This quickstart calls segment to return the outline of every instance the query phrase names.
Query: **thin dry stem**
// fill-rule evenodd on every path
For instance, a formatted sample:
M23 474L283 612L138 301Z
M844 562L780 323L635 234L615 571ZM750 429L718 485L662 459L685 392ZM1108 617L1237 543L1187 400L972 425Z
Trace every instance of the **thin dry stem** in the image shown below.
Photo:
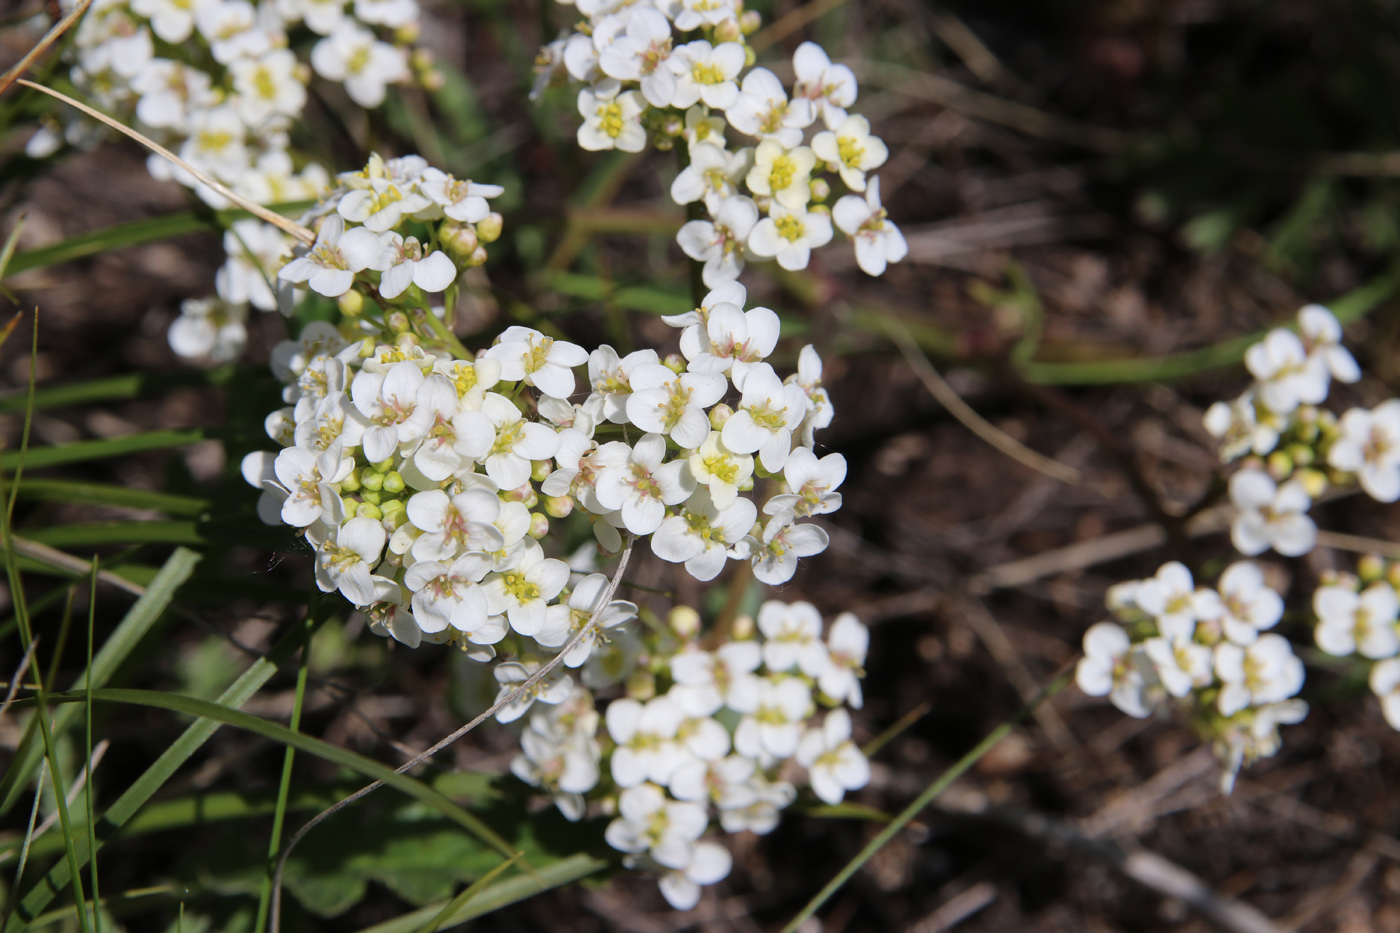
M31 67L34 61L41 55L83 15L91 4L93 0L79 0L75 7L50 29L40 41L18 62L0 78L0 94L4 93L18 77Z
M24 79L19 79L17 83L60 100L129 137L178 166L225 199L262 220L275 226L309 245L315 242L315 235L310 229L249 200L237 194L220 182L206 175L164 147L111 117L62 93Z
M523 696L559 665L567 654L591 632L618 589L632 552L635 537L630 534L612 578L597 607L588 620L559 651L554 657L515 689L472 720L428 749L406 762L395 770L394 774L402 774L427 760L462 737L503 708ZM269 933L279 933L282 880L288 857L293 849L315 826L343 808L375 791L384 784L384 780L377 780L356 791L315 816L298 830L287 843L278 859L273 880L273 889L270 904Z

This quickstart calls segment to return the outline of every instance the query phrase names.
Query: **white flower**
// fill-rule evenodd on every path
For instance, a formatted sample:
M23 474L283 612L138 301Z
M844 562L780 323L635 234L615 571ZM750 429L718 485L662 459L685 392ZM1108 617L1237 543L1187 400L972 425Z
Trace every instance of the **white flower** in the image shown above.
M419 8L415 0L355 0L354 6L355 16L363 22L375 24L397 29L415 23L419 15Z
M569 699L575 688L573 681L562 668L555 668L514 701L503 706L496 714L496 720L504 724L514 721L524 715L536 701L551 705L562 703ZM538 661L500 663L494 670L494 677L501 686L495 702L499 703L514 692L543 666Z
M612 847L620 851L634 854L649 853L654 860L665 867L682 870L689 867L694 858L695 842L705 830L708 821L704 808L696 804L668 800L663 790L654 784L648 783L630 787L621 794L618 801L619 816L610 823L605 832L605 838Z
M1233 563L1222 575L1217 586L1221 596L1223 634L1236 644L1248 644L1256 640L1258 632L1272 628L1282 616L1284 607L1282 597L1266 585L1263 574L1258 565L1247 561Z
M760 363L753 366L744 377L741 399L737 411L725 422L721 434L726 447L738 453L757 453L765 470L775 473L782 469L792 448L792 431L799 426L807 411L807 397L798 385L783 385L769 364Z
M501 500L492 492L479 488L470 488L450 498L443 490L429 490L414 494L406 503L406 514L414 526L424 532L413 544L412 552L415 559L421 561L451 560L462 551L494 552L506 546L507 542L495 524L502 510Z
M727 877L732 867L732 857L726 848L715 843L703 842L694 846L689 864L683 869L673 869L663 872L658 881L659 889L669 904L676 910L690 910L698 904L701 887L717 883Z
M800 680L791 676L776 680L767 677L761 681L756 709L742 718L734 734L734 747L737 752L758 762L761 767L767 767L779 760L791 757L796 751L801 735L801 726L811 710L810 688Z
M171 348L179 356L189 359L206 357L215 362L227 362L240 358L247 343L247 304L231 303L215 298L187 299L181 303L181 315L172 322L168 335Z
M748 371L772 353L780 336L781 323L778 315L768 308L756 307L744 312L739 304L719 301L708 309L704 323L690 325L681 333L680 348L688 362L690 372L711 373L729 373L737 389L742 391Z
M683 225L677 235L677 241L686 255L695 260L703 262L702 279L707 287L714 288L737 278L744 267L747 240L758 220L758 208L753 200L740 194L722 200L713 221L693 220Z
M699 581L706 582L715 578L723 568L728 556L747 558L747 550L736 555L730 550L740 543L752 527L757 516L757 509L750 499L738 498L726 509L716 508L706 487L699 487L678 514L664 519L651 538L651 547L656 556L673 563L683 562L688 573Z
M1262 706L1283 701L1296 694L1303 684L1304 671L1302 662L1293 655L1290 643L1280 635L1267 633L1250 645L1242 647L1225 641L1215 647L1215 671L1223 685L1217 703L1221 715L1230 716L1250 706Z
M908 248L904 237L895 225L888 220L879 195L879 178L871 178L867 187L864 199L857 195L844 195L835 205L832 216L836 226L853 239L858 263L861 269L872 276L878 276L884 273L888 263L899 262L907 255Z
M131 7L132 11L149 19L152 31L162 40L173 45L183 43L191 34L194 28L194 11L197 5L189 0L132 0Z
M671 437L682 448L693 449L699 446L709 434L711 426L706 411L724 396L728 386L725 376L699 371L679 374L659 363L641 363L630 372L631 395L627 398L626 411L629 420L643 431Z
M685 115L685 124L682 134L691 153L701 144L711 144L722 149L726 147L725 132L728 125L723 117L711 114L707 107L698 104L687 109Z
M216 290L221 298L230 303L247 302L264 311L276 310L277 304L272 278L282 263L282 256L289 252L287 236L274 226L253 219L234 221L224 236L224 249L228 258L215 275Z
M668 62L672 47L672 31L670 22L657 10L639 5L631 8L626 15L625 34L617 37L600 49L598 67L605 74L620 81L639 81L642 95L653 107L664 108L670 106L676 92L676 77Z
M678 768L689 760L677 740L677 734L685 717L679 706L666 694L643 703L627 698L612 701L605 713L605 720L609 734L617 744L611 759L611 772L618 787L631 788L650 781L663 785L667 784Z
M666 62L676 77L675 92L670 105L684 110L700 102L713 109L726 110L735 104L740 93L735 80L745 64L745 49L740 43L727 42L714 46L704 40L697 40L677 47Z
M1222 441L1221 460L1227 463L1248 451L1263 456L1273 451L1279 440L1279 427L1274 421L1275 416L1271 413L1261 422L1256 409L1253 392L1248 392L1233 402L1216 402L1208 409L1204 418L1204 425L1208 433Z
M1263 470L1248 469L1237 472L1229 482L1230 499L1241 510L1231 525L1231 539L1236 549L1248 557L1259 554L1271 547L1282 555L1294 557L1308 553L1315 546L1317 531L1315 523L1306 514L1312 500L1300 481L1295 479L1278 486Z
M572 733L554 735L535 727L542 719L537 712L531 716L531 726L521 734L522 754L515 757L510 764L511 773L528 784L543 788L553 796L561 812L573 822L583 817L586 806L581 795L597 785L599 774L597 743L591 737Z
M259 23L257 11L247 0L223 0L223 2L206 3L196 6L194 13L197 30L209 41L210 51L216 61L227 66L236 59L261 55L272 47L274 36Z
M805 208L811 198L810 175L816 164L816 156L808 146L799 146L789 149L775 139L764 139L755 149L753 166L746 177L746 183L752 194L770 197L778 204L794 212L802 211L805 216Z
M807 267L811 249L829 243L832 237L831 221L825 212L801 210L789 210L779 203L774 203L770 209L769 216L759 221L750 236L748 247L756 256L764 258L776 257L779 266L790 271L797 271Z
M790 102L781 81L767 68L754 68L744 77L738 101L726 111L727 121L738 131L752 137L774 139L787 149L792 149L802 142L804 128L811 125L816 116L816 109L812 101L802 96Z
M866 172L883 165L888 156L887 147L879 138L871 135L868 119L859 115L850 115L837 128L816 134L811 145L817 157L836 167L843 181L852 191L860 192L866 189Z
M847 464L843 454L833 453L819 459L807 447L798 447L791 452L784 466L785 493L773 496L764 506L764 512L771 515L787 512L797 518L836 512L842 506L842 495L834 490L840 486L847 474Z
M576 132L580 148L591 151L615 149L626 152L640 152L645 148L647 139L646 131L641 124L641 117L646 108L645 103L636 91L621 92L621 84L609 77L590 88L581 88L578 98L578 111L584 119Z
M1155 618L1162 635L1173 640L1190 639L1194 633L1196 620L1199 616L1196 589L1190 572L1183 564L1174 561L1163 565L1153 578L1142 581L1136 592L1135 599L1137 606Z
M829 665L829 659L825 644L821 640L822 622L820 612L811 603L800 601L789 604L776 600L769 600L760 607L756 624L766 640L762 646L764 662L770 672L778 673L797 668L810 677L819 677Z
M151 59L130 81L131 89L141 96L135 110L137 119L151 127L181 131L186 127L189 115L195 111L213 106L220 98L212 91L210 75L184 64L164 59Z
M1373 498L1382 502L1393 502L1400 498L1400 399L1391 399L1369 411L1355 407L1344 414L1339 423L1340 435L1332 444L1327 455L1328 463L1335 468L1356 474L1361 487Z
M671 199L682 206L702 199L707 210L713 215L724 200L739 193L740 183L749 170L753 150L745 148L733 153L726 152L721 145L706 142L695 145L690 150L690 162L676 177L670 188Z
M279 452L274 464L275 476L289 494L281 509L282 520L293 527L306 527L318 521L338 521L341 501L333 485L344 480L354 468L354 458L343 456L341 443L335 442L320 456L298 447L288 447Z
M306 101L306 89L296 74L298 63L295 53L287 49L274 49L255 59L244 58L232 63L229 70L237 96L234 105L249 127L256 128L275 115L298 116L304 108Z
M755 762L740 755L729 755L715 761L693 760L682 766L672 777L669 787L670 793L677 799L700 803L713 802L719 810L745 808L757 802L758 796L751 782L757 769Z
M780 811L791 805L796 798L796 789L785 781L768 782L756 774L749 783L756 800L750 804L722 809L719 815L721 826L726 832L733 833L748 831L761 835L772 832L779 823Z
M249 155L245 140L245 128L241 118L231 105L204 108L190 113L189 134L179 149L179 154L186 162L220 179L234 179L248 168ZM169 170L183 185L194 186L198 182L182 168L173 167Z
M486 218L492 212L487 199L501 195L504 190L501 186L480 183L467 180L459 180L435 168L429 167L424 170L418 185L420 191L440 207L445 216L460 223L476 223Z
M1276 329L1269 332L1263 341L1253 345L1246 351L1245 360L1246 366L1259 382L1258 390L1260 399L1267 408L1276 413L1285 414L1293 411L1301 404L1318 404L1326 398L1331 374L1324 358L1320 356L1310 358L1298 336L1287 330Z
M443 631L449 627L472 635L472 641L483 644L495 644L506 634L503 626L498 624L488 627L488 603L482 588L477 585L484 575L488 565L477 557L469 555L458 559L450 565L435 561L417 561L406 572L403 585L413 593L412 606L414 617L424 632L431 633Z
M680 0L676 2L669 0L662 7L673 17L677 29L684 32L707 26L713 27L735 18L739 13L735 0Z
M1206 687L1213 681L1212 670L1212 652L1208 646L1185 640L1171 640L1159 637L1147 639L1142 646L1143 652L1155 667L1157 676L1169 694L1176 697L1184 697L1195 687Z
M665 439L657 434L647 434L631 449L626 462L606 467L596 481L596 496L605 509L621 511L625 527L634 534L643 535L656 531L665 516L665 506L678 504L693 494L696 484L684 460L674 460L663 465L662 460L666 453Z
M482 585L491 615L505 614L513 631L529 637L538 634L545 624L548 603L555 599L568 581L569 571L567 564L557 559L544 558L540 550L535 548L525 550L514 568L504 572L490 574Z
M376 601L376 592L370 569L378 562L386 541L386 533L381 521L357 516L336 527L317 522L307 529L307 539L316 549L316 578L318 586L323 592L339 591L353 605L366 606Z
M839 615L831 626L827 636L829 662L818 678L819 689L829 699L845 703L859 710L864 703L860 680L864 675L863 667L869 644L869 631L853 613L847 612Z
M810 729L803 735L796 751L796 761L808 769L811 786L819 798L828 804L835 805L841 802L847 791L857 790L869 783L870 773L868 761L851 740L851 721L847 711L838 708L828 713L820 729Z
M620 359L612 346L604 345L590 353L588 360L588 377L591 393L586 406L592 404L604 419L615 424L627 424L627 402L631 392L630 373L641 364L660 362L656 351L651 349L637 350Z
M801 44L794 53L793 63L795 76L794 96L805 98L812 101L828 129L835 129L847 118L845 108L854 103L857 95L857 83L853 73L846 65L833 65L824 50L815 43L808 41Z
M724 706L743 714L757 709L762 681L755 673L762 661L761 647L754 641L730 641L711 652L695 648L684 650L672 656L669 663L675 684L669 693L689 716L710 716Z
M795 572L799 558L812 556L825 550L829 543L829 535L815 524L794 524L788 516L776 515L763 528L760 540L751 542L754 577L769 586L778 586L790 580Z
M373 463L389 458L397 451L399 445L421 439L435 414L426 405L419 410L418 396L425 380L421 369L411 361L405 360L395 364L384 374L363 370L357 373L351 385L351 395L356 407L372 424L363 434L362 445L366 459ZM444 377L432 377L445 382Z
M465 412L453 420L459 438L473 451L484 450L484 466L486 474L503 489L514 489L528 482L532 466L531 461L551 459L560 447L559 435L547 426L524 420L521 411L504 396L491 392L484 396L480 412Z
M343 20L336 25L328 37L319 41L312 49L311 62L316 71L325 78L344 84L347 92L355 103L366 108L376 107L384 101L386 85L408 80L409 74L405 53L400 49L376 39L373 33L357 25L351 20Z
M552 397L566 399L573 394L575 386L572 368L584 364L588 359L587 351L575 344L550 338L537 331L521 326L511 326L501 334L496 344L486 351L487 357L501 362L501 379L505 381L523 381Z
M547 608L545 625L534 637L540 645L552 648L561 648L589 621L598 608L609 584L608 578L602 574L596 573L588 576L574 587L566 605L552 605ZM637 604L622 600L613 600L601 611L590 633L586 635L565 655L563 664L574 669L585 663L596 645L607 640L607 631L637 617Z
M1400 659L1389 659L1380 662L1373 667L1369 676L1370 689L1380 698L1384 716L1393 729L1400 730Z
M328 394L318 402L310 414L295 422L291 443L308 450L319 452L325 450L339 438L345 447L359 447L365 429L369 427L369 423L353 405L342 390Z
M834 416L834 408L827 392L822 386L823 361L813 346L808 344L800 351L797 372L788 376L784 381L800 386L809 398L808 412L803 421L801 433L801 444L809 448L813 447L815 431L829 426Z
M440 359L433 366L433 372L444 376L453 384L459 398L461 408L465 410L479 410L483 403L486 390L490 389L499 381L501 368L498 361L485 358L480 358L472 361Z
M698 484L705 486L708 490L712 501L717 508L726 509L733 505L738 495L738 489L753 476L754 463L752 455L734 453L723 444L721 432L711 430L706 438L687 458L693 476Z
M1315 631L1315 639L1319 647L1330 654L1342 656L1358 653L1372 660L1393 657L1400 653L1400 637L1397 633L1397 618L1400 614L1400 602L1395 591L1387 582L1377 582L1359 594L1349 587L1338 585L1321 586L1314 594L1313 605L1319 621Z
M1126 632L1119 625L1102 621L1090 627L1083 638L1084 656L1076 667L1076 683L1087 696L1109 696L1114 705L1126 714L1135 718L1145 718L1150 711L1145 694L1147 683L1140 666L1134 658L1134 649Z
M383 252L381 241L372 231L360 226L346 231L344 219L333 214L324 220L316 239L309 251L286 264L278 273L278 278L285 282L296 284L306 283L311 290L326 297L337 298L350 289L354 281L355 274L368 268Z
M368 230L382 234L399 224L404 217L413 215L432 206L430 199L406 185L385 177L370 178L367 185L345 193L336 206L339 215L352 222L362 223Z
M444 252L436 250L425 256L423 248L416 237L411 236L406 239L395 232L384 233L384 251L371 268L383 273L378 291L384 299L392 300L402 294L410 284L415 284L424 292L433 293L443 291L457 279L457 268Z
M1342 331L1340 324L1330 310L1320 305L1312 304L1300 309L1298 316L1300 334L1310 357L1319 357L1324 361L1331 377L1345 383L1354 383L1360 379L1361 372L1350 352L1340 346Z

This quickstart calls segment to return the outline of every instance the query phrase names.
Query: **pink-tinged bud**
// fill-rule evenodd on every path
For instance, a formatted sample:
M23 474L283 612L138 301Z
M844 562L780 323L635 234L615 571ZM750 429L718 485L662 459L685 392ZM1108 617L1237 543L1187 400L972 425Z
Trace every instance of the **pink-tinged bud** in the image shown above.
M810 189L813 200L820 202L826 200L830 194L830 185L825 179L815 178L810 181Z
M528 532L529 536L537 540L542 539L549 533L549 521L546 515L537 512L531 514L531 523Z
M731 626L731 635L736 640L749 640L754 637L755 625L753 617L746 614L736 616Z
M505 491L501 493L501 497L508 501L519 502L523 502L534 495L534 490L531 484L528 482L516 488Z
M712 408L709 413L709 418L711 425L714 430L722 430L724 425L734 413L733 409L725 403L719 403Z
M575 500L570 496L547 497L543 500L545 513L551 518L560 519L564 518L571 514L575 506Z
M408 316L403 311L392 311L386 318L386 323L390 330L397 334L402 334L409 330L410 324Z
M492 212L476 224L477 235L481 242L489 244L497 240L501 235L503 228L503 216L497 212Z
M686 370L687 362L683 357L675 353L670 353L662 361L663 365L674 372L679 375Z
M460 257L470 257L478 248L480 244L476 232L468 225L461 225L450 222L445 224L442 238L451 252Z
M702 620L700 614L692 607L681 605L672 609L668 615L667 622L673 632L683 640L688 640L694 637L700 630L702 626Z
M733 42L738 40L742 34L740 23L734 19L728 19L717 25L714 30L714 40L716 43L725 42Z
M741 30L745 36L750 35L757 31L762 26L762 20L761 16L757 11L751 10L746 10L739 18L739 22Z
M479 246L464 260L464 265L468 267L478 267L484 265L488 259L488 255L485 249Z
M665 118L661 124L661 132L665 135L671 137L678 137L684 132L684 123L682 119L677 116L672 115Z

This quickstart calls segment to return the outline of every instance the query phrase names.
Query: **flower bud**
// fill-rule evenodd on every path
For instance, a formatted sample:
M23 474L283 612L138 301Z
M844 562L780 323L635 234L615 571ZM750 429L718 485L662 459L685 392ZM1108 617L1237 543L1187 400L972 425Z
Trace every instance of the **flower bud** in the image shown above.
M672 631L683 640L688 640L694 637L700 630L702 626L702 620L700 614L690 606L681 605L675 607L668 613L667 622Z
M750 615L742 614L735 617L731 626L731 634L734 640L749 640L754 637L755 629L754 618Z
M370 470L366 470L361 475L361 484L365 490L376 492L380 491L383 487L385 480L385 474L380 472Z
M727 19L718 24L714 30L714 42L717 43L738 41L742 34L740 23L734 19Z
M543 482L553 471L553 465L551 460L546 459L542 460L532 461L531 479L536 482Z
M1287 448L1287 453L1296 466L1305 467L1311 465L1315 458L1315 451L1311 446L1303 444L1294 444Z
M444 224L441 234L441 240L453 254L462 257L469 257L479 247L479 241L476 233L470 225L463 225L449 222Z
M751 492L754 488L754 481L752 476L750 476L742 483L737 487L738 491L745 492Z
M363 517L378 520L383 519L383 514L381 510L377 505L367 502L362 502L357 509L357 517Z
M745 36L750 35L757 31L762 26L762 17L757 11L751 10L746 10L740 15L739 20L740 29Z
M435 63L435 55L430 49L420 47L414 49L410 56L410 65L415 72L422 73L432 68ZM404 44L412 44L418 40L416 35L411 39L407 40ZM412 29L420 31L416 25ZM405 29L410 27L400 27ZM398 34L396 31L396 39Z
M361 314L364 304L364 296L359 292L352 289L339 296L337 303L338 307L342 314L348 317L357 317Z
M537 540L543 539L549 533L549 521L547 515L537 512L531 513L531 522L527 533L531 537Z
M518 487L508 490L502 491L501 497L507 501L518 502L523 502L535 493L531 484L528 482Z
M1297 477L1301 480L1305 490L1311 498L1317 499L1327 490L1329 483L1326 473L1320 470L1310 468L1298 471Z
M1389 564L1386 569L1385 578L1387 582L1398 589L1400 589L1400 562Z
M340 484L342 491L347 492L353 492L358 491L361 487L361 480L362 468L356 466Z
M656 135L652 142L653 147L658 151L667 152L672 151L674 147L674 139L670 137L662 135Z
M546 497L543 500L544 511L550 518L561 519L571 514L575 506L575 501L569 494L564 496Z
M484 218L476 223L476 234L480 241L488 244L496 241L501 235L503 228L503 216L497 212L491 212Z
M810 189L813 200L820 202L825 200L830 194L830 185L826 180L819 178L815 178L810 181Z
M393 36L396 44L403 46L412 45L417 42L421 34L421 28L417 22L411 22L398 27L394 32ZM424 49L416 49L411 57L411 63L416 70L425 66L421 63L431 64L432 59L431 53Z
M660 132L665 135L671 137L679 137L684 131L684 122L679 116L671 115L663 119L660 128Z
M679 375L685 371L687 363L683 357L676 353L670 353L662 361L663 365L674 372Z
M633 699L644 702L655 697L656 693L655 677L650 671L638 670L629 677L626 682L626 696Z
M360 504L358 500L348 497L342 497L342 502L346 515L347 519L355 517Z
M1376 554L1369 554L1361 557L1358 562L1357 567L1358 573L1362 581L1369 584L1379 581L1385 576L1387 568L1385 560Z
M407 332L410 327L410 322L408 317L403 311L394 311L386 316L386 323L391 331L397 334L401 334Z
M399 472L392 471L384 475L382 483L382 488L384 492L395 495L402 492L405 488L405 481Z
M724 425L734 413L734 410L726 404L721 402L713 407L709 413L709 420L713 429L718 431L722 429Z
M1283 451L1275 451L1267 457L1266 468L1271 477L1280 482L1287 478L1293 471L1294 465L1291 457Z
M394 467L394 460L392 456L371 465L374 470L381 473L389 473Z
M446 85L446 79L444 74L436 68L423 72L418 79L422 87L429 92L433 92L441 90Z
M473 268L481 266L485 264L488 258L486 250L479 245L469 256L464 259L463 264L469 268Z
M360 496L362 501L369 504L378 505L383 497L383 494L378 491L366 490L361 492Z

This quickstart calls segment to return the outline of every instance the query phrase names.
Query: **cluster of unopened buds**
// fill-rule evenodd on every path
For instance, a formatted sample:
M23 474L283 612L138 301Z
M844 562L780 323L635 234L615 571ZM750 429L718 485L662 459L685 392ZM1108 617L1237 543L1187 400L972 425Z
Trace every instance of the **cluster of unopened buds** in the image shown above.
M695 907L701 888L728 875L732 856L720 843L703 837L713 822L725 833L770 833L805 783L821 802L834 805L869 781L869 763L853 741L848 706L859 708L868 632L852 613L838 616L823 634L822 616L812 604L769 601L752 618L738 617L727 639L711 636L702 644L700 616L685 607L673 611L665 630L636 629L631 604L616 602L608 610L610 641L596 665L591 657L582 674L585 686L600 690L621 683L624 695L611 700L600 717L590 690L561 681L540 695L522 737L522 752L510 766L514 775L550 794L566 817L577 820L590 809L615 814L604 835L611 846L627 855L626 864L658 875L661 892L677 910ZM497 667L503 696L530 671L529 662ZM509 719L523 715L529 701L510 706ZM603 576L588 577L601 589Z
M578 11L586 17L573 32L540 50L536 95L553 80L569 78L587 85L578 92L579 145L588 150L642 151L651 139L659 149L678 149L683 165L669 192L677 204L703 206L708 218L688 221L677 236L687 256L704 263L703 280L710 289L736 279L749 259L775 259L784 270L806 269L812 249L831 242L834 225L854 241L858 265L871 276L907 255L907 244L881 204L878 179L866 175L886 162L887 146L871 132L867 118L847 112L857 97L856 77L848 67L833 63L816 43L803 42L793 57L795 80L791 95L772 70L753 66L754 54L744 39L761 25L757 12L744 10L739 0L650 0L624 5L578 0ZM729 131L754 143L730 149ZM828 207L834 184L849 192Z
M315 550L316 583L367 612L371 630L410 646L449 642L491 669L504 701L561 651L563 661L496 714L503 723L531 715L515 773L554 794L566 815L582 815L585 793L621 814L607 838L642 866L658 870L670 902L686 907L729 868L723 848L699 841L712 803L725 829L767 827L796 792L784 773L805 766L816 795L832 803L865 782L865 760L850 742L850 719L841 709L804 732L816 703L857 705L868 634L853 615L842 616L823 639L821 617L809 604L766 603L754 622L735 619L732 642L716 636L700 647L698 616L680 611L665 637L635 632L636 605L610 599L607 576L572 572L551 525L581 515L605 555L645 538L654 554L709 582L731 561L747 561L759 582L785 584L801 558L825 550L828 535L808 519L840 508L845 458L813 453L814 433L833 417L816 351L808 345L786 381L765 361L779 343L779 316L764 307L745 309L746 290L734 281L711 292L695 310L666 319L679 330L679 354L586 349L526 327L511 326L474 354L451 335L449 314L429 297L444 292L450 309L460 267L475 264L501 225L483 199L499 190L452 180L411 156L340 176L340 186L302 219L318 227L315 244L301 248L277 271L279 297L290 304L303 287L338 302L343 323L312 322L272 353L287 405L267 418L267 434L283 448L245 457L243 475L263 492L258 511L265 521L297 528ZM625 682L627 695L606 710L607 737L600 737L591 691ZM600 760L609 755L612 780L599 783ZM586 393L577 393L577 370L587 367Z
M89 102L122 118L249 202L266 205L322 198L331 178L316 162L299 165L290 149L289 132L302 118L312 73L342 85L354 104L369 108L384 101L387 86L414 80L427 86L441 80L425 50L410 48L420 31L417 0L152 0L95 0L76 28L69 57L71 82ZM291 244L286 234L257 220L235 222L223 239L228 260L216 281L217 298L187 301L169 339L180 356L226 361L242 355L249 306L266 311L276 308L272 278ZM42 158L67 143L87 147L102 139L103 127L79 115L62 124L43 125L26 146L29 155ZM217 210L231 206L226 199L180 167L152 154L147 164L153 176L184 183ZM304 61L295 48L309 48Z
M1196 586L1189 570L1177 561L1163 565L1154 577L1118 584L1109 590L1106 603L1118 622L1100 622L1089 628L1083 640L1084 654L1075 674L1078 685L1088 696L1109 696L1114 705L1130 716L1144 718L1173 704L1182 708L1199 733L1213 742L1224 766L1223 786L1228 793L1242 765L1275 754L1280 744L1278 725L1302 721L1308 705L1294 698L1304 683L1304 668L1285 637L1268 631L1278 623L1285 607L1281 595L1268 586L1258 564L1241 561L1227 568L1214 589Z

